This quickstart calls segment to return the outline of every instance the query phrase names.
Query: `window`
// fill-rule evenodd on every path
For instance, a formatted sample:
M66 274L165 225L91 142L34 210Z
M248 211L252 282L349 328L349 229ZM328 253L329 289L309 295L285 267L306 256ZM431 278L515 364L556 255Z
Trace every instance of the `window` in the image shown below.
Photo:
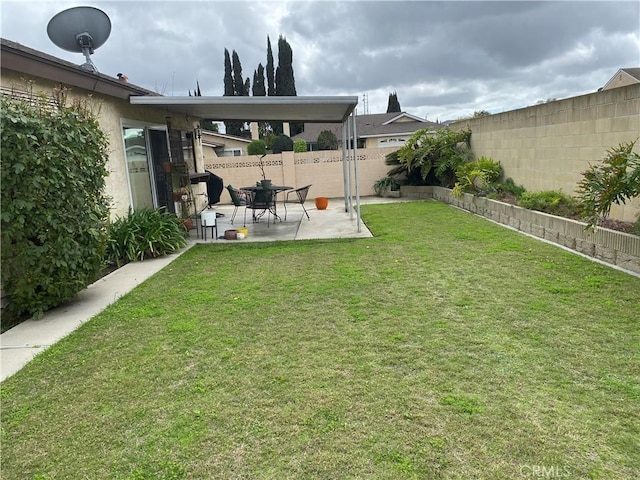
M243 156L243 152L241 148L227 148L229 149L225 149L221 152L218 152L218 156L223 157Z

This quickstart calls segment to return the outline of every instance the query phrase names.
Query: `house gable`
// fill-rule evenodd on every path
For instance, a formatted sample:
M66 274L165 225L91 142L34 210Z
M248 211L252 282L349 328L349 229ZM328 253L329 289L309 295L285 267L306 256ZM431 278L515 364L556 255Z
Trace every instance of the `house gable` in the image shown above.
M600 89L602 90L606 90L625 86L633 84L640 83L640 68L623 68L618 70L614 76Z

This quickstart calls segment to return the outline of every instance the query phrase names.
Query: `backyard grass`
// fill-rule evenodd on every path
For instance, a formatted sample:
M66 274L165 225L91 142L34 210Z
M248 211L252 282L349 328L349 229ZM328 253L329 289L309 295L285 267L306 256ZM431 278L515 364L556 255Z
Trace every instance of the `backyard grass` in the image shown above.
M516 479L520 478L633 479L640 477L640 373L639 360L640 280L436 202L362 206L363 218L376 237L371 239L196 246L2 384L2 478L13 479L268 479Z

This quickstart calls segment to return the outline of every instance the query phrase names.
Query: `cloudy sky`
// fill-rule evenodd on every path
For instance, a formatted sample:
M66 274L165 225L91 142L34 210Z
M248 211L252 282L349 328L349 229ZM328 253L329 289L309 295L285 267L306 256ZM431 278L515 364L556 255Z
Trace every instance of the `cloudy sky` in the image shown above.
M63 9L86 4L103 10L111 18L112 28L109 39L91 58L102 74L126 73L130 82L166 95L186 95L199 81L203 96L223 94L224 49L236 50L242 63L244 77L251 77L259 62L266 66L266 38L270 36L277 65L277 36L284 35L293 49L297 95L357 95L360 100L358 113L365 113L364 95L368 98L368 113L386 113L389 92L397 91L402 110L434 121L460 118L479 110L497 113L555 98L560 99L592 92L605 84L621 67L640 67L640 1L386 1L277 1L188 1L46 2L3 0L1 4L1 36L77 64L84 63L84 56L58 49L45 34L48 20Z

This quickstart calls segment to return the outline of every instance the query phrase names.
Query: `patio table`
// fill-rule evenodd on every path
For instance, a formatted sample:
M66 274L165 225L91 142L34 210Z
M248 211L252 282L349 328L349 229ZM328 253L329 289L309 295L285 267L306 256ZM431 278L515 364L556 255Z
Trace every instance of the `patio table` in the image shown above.
M275 219L279 219L282 223L282 219L277 215L276 204L277 199L277 195L282 192L293 189L294 188L290 186L278 185L271 185L269 189L273 192L273 198L272 203L269 204L268 207L263 209L261 213L257 215L254 212L253 219L258 219L262 217L267 211L272 214L273 214ZM252 193L252 198L255 198L255 195L259 192L263 192L264 188L260 185L254 185L252 186L241 187L240 190Z

